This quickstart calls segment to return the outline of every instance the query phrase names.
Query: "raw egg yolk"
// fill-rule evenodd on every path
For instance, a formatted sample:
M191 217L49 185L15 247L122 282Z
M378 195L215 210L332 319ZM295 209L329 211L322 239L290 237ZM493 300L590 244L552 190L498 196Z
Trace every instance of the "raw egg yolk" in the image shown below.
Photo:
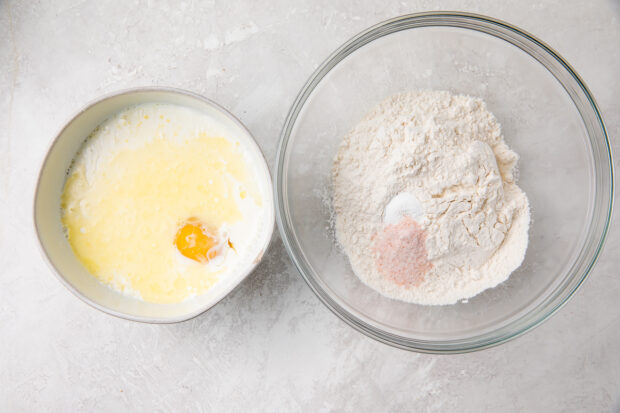
M193 221L189 221L177 231L174 243L181 254L186 257L201 263L207 262L211 259L215 258L217 252L214 248L217 244L216 239L212 237L205 232L200 224Z

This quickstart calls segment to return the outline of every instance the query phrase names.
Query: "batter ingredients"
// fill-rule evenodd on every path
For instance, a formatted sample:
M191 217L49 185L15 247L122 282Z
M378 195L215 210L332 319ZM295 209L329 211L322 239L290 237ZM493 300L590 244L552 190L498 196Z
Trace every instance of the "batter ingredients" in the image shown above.
M102 282L122 292L150 302L175 303L206 292L219 280L243 270L254 260L262 247L259 241L265 227L268 200L264 196L264 183L260 182L248 138L227 128L222 122L207 114L184 106L150 103L125 109L108 119L93 132L76 158L68 176L62 196L62 221L73 251L89 272Z
M429 305L452 304L475 295L504 281L522 263L527 246L530 216L527 196L515 183L517 156L504 142L499 124L480 99L441 91L423 91L396 95L379 104L343 139L333 165L333 205L336 216L335 226L337 238L348 256L354 271L363 282L386 296L410 302Z
M384 223L389 224L396 224L406 217L409 217L415 219L423 218L423 211L422 206L414 194L407 192L401 192L392 198L385 208L383 219Z
M376 258L376 265L379 272L384 276L399 285L410 287L419 285L423 282L425 274L432 268L432 264L428 261L425 244L426 234L417 222L409 217L405 218L397 224L387 225L385 229L377 234L373 240L373 252Z

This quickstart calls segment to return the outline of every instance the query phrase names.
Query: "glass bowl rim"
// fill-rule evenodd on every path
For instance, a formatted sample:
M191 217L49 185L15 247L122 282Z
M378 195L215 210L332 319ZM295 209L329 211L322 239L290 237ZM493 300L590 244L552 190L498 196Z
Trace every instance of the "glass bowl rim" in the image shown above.
M403 15L376 24L352 37L324 60L311 75L299 92L290 108L282 128L276 158L276 168L274 188L277 225L286 250L299 273L316 296L337 316L358 331L376 340L395 347L412 351L441 354L470 352L496 346L520 336L538 326L554 314L570 299L585 280L598 259L603 248L610 226L614 197L614 169L611 146L602 116L594 98L585 83L573 68L552 48L526 31L500 20L478 14L447 11L434 11ZM345 58L365 45L382 37L401 31L422 27L450 27L470 30L497 38L515 46L535 59L551 73L568 93L567 86L540 59L546 57L559 64L576 83L586 99L595 117L596 127L600 128L605 162L604 178L609 178L607 195L610 199L599 207L604 211L602 228L593 238L590 233L581 248L580 255L589 247L594 246L594 250L588 258L584 269L574 272L575 264L565 275L565 282L573 281L572 285L558 287L533 308L501 327L476 336L456 340L432 341L407 338L376 328L353 314L341 300L335 299L320 286L306 266L303 251L296 240L286 200L286 178L284 172L286 162L288 143L299 114L315 88L328 73ZM543 57L538 58L523 47L533 47L542 50ZM587 225L591 233L596 211L594 211L592 219ZM505 31L503 36L493 33L492 29ZM593 136L587 131L588 138L592 142ZM577 106L573 96L569 94L573 104ZM580 118L585 121L583 114L579 111ZM599 198L597 193L593 202Z

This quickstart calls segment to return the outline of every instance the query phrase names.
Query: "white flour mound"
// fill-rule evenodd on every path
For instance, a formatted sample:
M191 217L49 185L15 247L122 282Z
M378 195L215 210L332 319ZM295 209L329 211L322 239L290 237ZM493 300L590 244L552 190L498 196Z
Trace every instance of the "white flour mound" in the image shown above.
M348 256L354 272L367 285L388 297L425 305L452 304L475 295L504 281L523 261L528 242L530 216L527 196L515 183L515 167L519 156L507 146L501 134L500 125L481 99L439 91L422 91L396 95L380 103L343 139L333 165L333 201L336 236ZM424 215L415 218L426 233L427 258L433 266L418 286L400 285L379 273L372 252L372 237L384 228L383 217L384 209L393 197L402 192L412 193L422 204Z

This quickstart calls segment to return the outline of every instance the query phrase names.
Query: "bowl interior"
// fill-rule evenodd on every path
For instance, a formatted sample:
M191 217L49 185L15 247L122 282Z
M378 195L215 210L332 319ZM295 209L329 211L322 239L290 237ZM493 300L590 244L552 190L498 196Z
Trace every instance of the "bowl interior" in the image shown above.
M41 170L36 190L34 210L35 227L45 256L67 287L90 304L109 313L134 320L154 322L170 322L183 320L198 314L216 303L238 284L258 263L268 246L274 225L274 209L271 201L272 195L271 181L268 169L260 150L247 130L235 119L221 108L201 97L180 91L164 89L149 89L129 91L105 98L84 109L61 131L48 153ZM145 302L123 295L102 284L89 274L75 256L64 234L60 219L61 215L60 199L69 166L87 136L107 118L126 107L148 102L157 102L181 105L196 109L221 122L237 136L247 142L250 155L256 163L260 188L266 196L265 208L271 208L269 215L272 221L258 240L262 247L251 267L237 275L225 278L204 294L177 304L157 304Z
M310 85L297 108L291 111L288 135L285 129L278 168L284 237L299 268L317 292L344 318L366 330L377 330L384 341L413 340L420 349L428 343L468 340L504 328L539 306L560 288L564 288L569 278L584 274L576 274L579 260L591 230L597 194L596 152L580 111L562 83L532 55L499 38L467 27L430 26L383 33L381 28L357 40L360 44L349 54L350 43L343 47ZM505 282L465 302L450 306L420 306L383 297L362 283L352 271L347 258L335 241L330 207L332 162L341 139L372 107L391 94L421 89L435 89L481 97L502 125L503 134L509 146L519 154L520 186L529 197L532 217L527 254L522 266Z

